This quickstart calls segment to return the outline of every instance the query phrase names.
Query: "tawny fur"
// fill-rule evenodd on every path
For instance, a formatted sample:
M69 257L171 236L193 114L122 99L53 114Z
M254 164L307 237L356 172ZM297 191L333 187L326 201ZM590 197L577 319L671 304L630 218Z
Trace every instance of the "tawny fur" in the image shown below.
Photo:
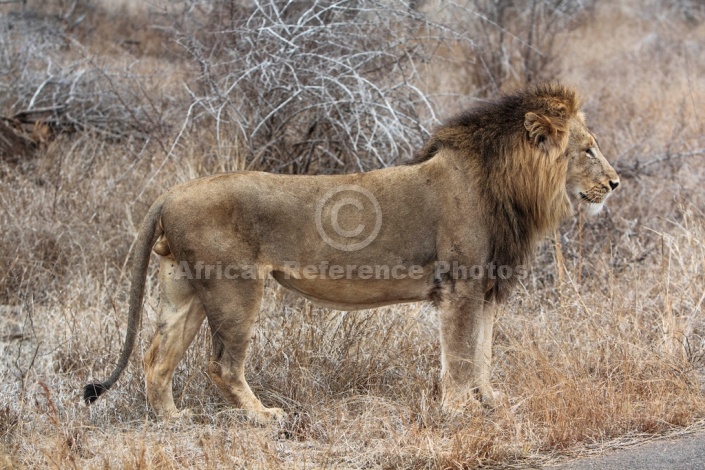
M214 339L208 371L227 399L262 421L283 416L283 410L263 407L245 381L244 366L247 348L258 313L266 275L271 274L280 284L321 305L348 311L410 301L434 300L440 311L443 408L460 409L477 399L491 405L495 396L490 383L491 346L494 302L506 299L518 277L492 276L492 268L506 267L517 270L527 262L538 239L571 213L571 200L597 212L618 184L618 176L601 153L579 110L580 102L574 90L559 84L542 84L472 109L440 125L410 164L365 173L334 176L296 176L243 172L205 177L172 188L154 203L139 232L132 278L128 332L119 363L107 381L85 386L84 397L89 403L113 385L125 367L133 349L142 306L143 292L150 247L160 256L160 298L157 333L144 360L148 402L161 417L178 415L171 391L173 371L206 317ZM320 219L339 214L342 227L378 227L367 246L353 249L360 240L351 234L342 246L325 241L320 232ZM178 270L185 265L193 273L201 265L256 265L259 275L253 278L183 278ZM319 212L321 201L342 188L355 188L348 196L367 194L367 209L348 212L329 207ZM418 268L420 276L399 278L363 277L364 265ZM339 279L323 275L304 277L291 263L301 266L333 265L347 267L349 276ZM440 264L483 268L480 276L460 277L437 269Z

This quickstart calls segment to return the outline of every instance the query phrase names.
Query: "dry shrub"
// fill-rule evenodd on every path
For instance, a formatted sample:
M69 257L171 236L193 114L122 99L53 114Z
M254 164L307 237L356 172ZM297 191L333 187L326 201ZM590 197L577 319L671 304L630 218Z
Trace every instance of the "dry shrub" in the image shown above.
M209 34L183 34L179 41L200 69L199 86L192 90L195 123L216 128L215 136L218 146L237 144L236 153L245 152L245 167L292 173L329 173L349 170L360 171L396 163L410 156L428 134L428 117L433 117L433 111L424 95L414 84L418 79L416 64L428 61L445 34L444 30L402 5L360 1L311 0L285 3L263 0L254 2L252 7L240 7L225 25L215 24L216 30Z
M508 0L472 0L467 2L429 2L424 9L456 31L463 30L472 41L462 43L448 52L462 72L456 79L454 93L486 98L531 82L554 79L561 73L562 37L591 18L595 2L591 0L530 0L526 1Z
M35 141L23 135L22 132L18 132L0 119L0 161L11 164L16 164L29 158L33 153L37 145Z
M42 8L14 11L0 18L0 68L4 71L0 76L0 116L10 127L3 124L2 134L14 133L6 139L11 145L0 146L7 160L24 162L30 153L20 143L45 145L60 134L87 133L107 141L116 141L130 139L141 141L163 137L166 127L163 105L153 91L148 89L153 73L146 67L135 66L134 61L124 60L110 60L109 56L98 57L90 50L96 43L80 28L85 20L109 23L119 16L109 16L92 4L74 1L67 4L60 2L50 2ZM99 33L109 41L124 37L117 28L109 31L103 30Z

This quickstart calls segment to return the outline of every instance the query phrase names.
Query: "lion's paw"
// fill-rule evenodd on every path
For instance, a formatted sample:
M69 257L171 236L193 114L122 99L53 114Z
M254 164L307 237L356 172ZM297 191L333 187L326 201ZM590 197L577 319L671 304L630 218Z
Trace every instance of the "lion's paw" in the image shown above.
M501 392L495 391L491 386L484 386L480 387L463 387L459 389L451 388L445 390L442 403L442 411L453 414L464 413L469 413L473 414L482 412L483 408L492 410L495 409L502 400L503 396Z
M171 422L186 421L190 420L192 416L192 412L191 409L185 408L180 410L173 409L166 412L159 413L158 416L160 420L169 421Z
M467 389L465 390L446 390L443 396L441 408L443 412L452 415L463 414L467 413L474 414L478 413L482 411L482 404L476 397L475 391L472 389Z
M172 419L186 420L191 419L192 415L193 415L192 410L188 408L185 408L172 415Z
M491 409L495 409L503 399L504 395L502 392L495 390L491 387L481 387L478 392L482 405L486 407Z
M257 410L248 410L247 415L254 421L259 424L265 425L274 423L283 420L288 415L285 411L280 408L266 408L262 408Z

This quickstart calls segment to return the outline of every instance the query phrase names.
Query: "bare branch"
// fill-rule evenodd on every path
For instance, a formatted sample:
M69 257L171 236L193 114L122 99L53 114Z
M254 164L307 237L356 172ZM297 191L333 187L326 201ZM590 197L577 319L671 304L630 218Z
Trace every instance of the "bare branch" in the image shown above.
M705 148L701 148L692 151L666 155L657 157L642 163L637 163L637 167L642 168L642 169L652 165L665 162L669 162L680 159L693 157L694 156L700 156L705 155Z
M202 125L206 117L214 123L218 143L231 128L247 152L247 168L256 160L258 168L274 171L307 172L362 171L389 165L411 156L436 122L431 102L417 86L418 64L430 63L440 43L467 40L464 36L432 22L423 15L403 4L365 0L342 1L318 0L284 3L273 0L255 0L247 14L210 35L199 32L183 33L179 41L201 71L198 87L191 87L192 98L200 111L192 116Z

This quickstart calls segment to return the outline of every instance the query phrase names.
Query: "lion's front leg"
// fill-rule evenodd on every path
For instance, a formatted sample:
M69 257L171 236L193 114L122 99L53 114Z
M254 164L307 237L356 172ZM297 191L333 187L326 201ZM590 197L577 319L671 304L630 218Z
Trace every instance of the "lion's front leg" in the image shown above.
M442 373L443 409L460 411L477 405L478 398L484 406L494 407L497 395L490 384L492 349L492 339L494 319L494 304L485 300L483 283L476 283L456 284L454 292L448 294L441 304L441 322L440 326Z

